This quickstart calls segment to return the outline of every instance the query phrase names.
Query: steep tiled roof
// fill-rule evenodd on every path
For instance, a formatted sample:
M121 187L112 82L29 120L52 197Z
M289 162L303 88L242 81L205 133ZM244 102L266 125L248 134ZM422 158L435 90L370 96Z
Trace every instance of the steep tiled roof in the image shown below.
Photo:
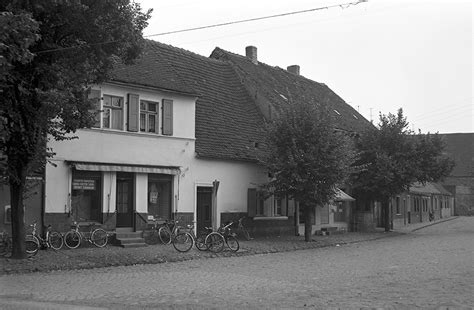
M199 157L251 161L257 161L257 150L254 146L256 141L262 143L263 139L262 130L263 120L257 108L250 98L231 66L226 62L206 57L178 48L149 40L150 53L157 55L170 66L180 79L195 91L198 96L196 104L196 152Z
M360 131L371 124L326 86L277 68L261 64L254 66L243 57L229 53L217 48L209 58L175 47L154 41L148 40L143 54L133 66L118 66L112 75L112 81L146 86L193 95L197 95L196 108L196 152L199 157L232 160L256 161L264 150L260 145L264 145L264 113L258 104L262 99L277 104L285 104L289 98L297 100L308 99L329 103L334 110L339 128L350 131ZM257 87L253 90L252 83Z
M446 195L452 196L452 195L444 186L439 183L433 183L433 185L441 194Z
M474 133L454 133L452 134L439 134L442 138L446 144L446 151L447 155L451 157L455 161L455 166L453 170L450 175L452 176L465 177L474 177Z
M410 193L425 194L429 195L430 194L441 194L441 192L435 187L433 183L428 182L424 184L417 182L413 184L412 184L409 191Z
M263 102L263 114L267 108L267 105L276 110L292 101L295 102L301 101L327 104L331 110L333 110L336 126L340 129L352 132L359 132L373 125L324 84L319 83L277 67L273 67L260 62L254 64L249 58L231 53L216 47L211 56L211 57L224 60L230 62L242 80L250 94L257 101Z
M182 93L195 94L195 90L184 82L160 54L160 49L155 48L153 41L146 41L145 46L141 55L135 62L133 65L125 65L120 63L116 65L113 71L111 72L110 81L115 82L119 82L136 85L156 88L164 90Z
M432 194L439 195L443 195L452 196L452 194L443 187L440 183L436 183L428 182L424 184L423 184L419 182L416 182L410 186L410 190L409 191L410 193L430 195Z

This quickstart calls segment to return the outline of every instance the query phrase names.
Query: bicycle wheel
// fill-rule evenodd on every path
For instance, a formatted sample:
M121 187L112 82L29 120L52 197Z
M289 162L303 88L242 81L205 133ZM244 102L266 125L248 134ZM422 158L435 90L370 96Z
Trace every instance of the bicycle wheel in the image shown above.
M73 249L78 248L81 242L81 235L77 232L73 230L71 230L64 235L64 243L68 248Z
M195 239L195 245L197 249L201 251L205 251L208 250L208 249L205 242L205 238L204 236L200 236Z
M190 250L192 248L193 244L193 238L191 234L187 232L182 232L184 233L179 233L173 240L173 245L176 250L180 252L186 252Z
M52 249L53 248L54 250L58 250L62 248L64 241L63 243L63 238L61 234L57 232L50 232L48 238L48 242Z
M146 243L152 245L154 245L161 241L160 240L159 236L158 231L154 229L150 233L145 239Z
M99 248L106 246L106 245L108 241L108 237L107 233L104 229L100 228L98 228L94 230L91 235L91 240L93 244L97 247L101 247Z
M242 233L245 239L246 240L248 241L252 239L250 236L249 232L244 228L242 229Z
M206 236L205 241L206 247L212 252L217 253L222 251L224 247L224 242L225 244L224 238L220 233L216 232L213 232Z
M11 241L9 238L7 238L0 241L0 256L4 256L11 252L11 246L12 248Z
M29 256L33 256L36 255L39 249L40 245L39 241L37 237L30 234L31 235L27 235L25 239L25 244L26 252Z
M238 240L234 236L230 235L226 237L226 241L227 245L231 251L236 252L238 251L240 246Z
M171 242L171 233L167 226L163 226L159 228L158 232L159 238L163 244L170 244Z

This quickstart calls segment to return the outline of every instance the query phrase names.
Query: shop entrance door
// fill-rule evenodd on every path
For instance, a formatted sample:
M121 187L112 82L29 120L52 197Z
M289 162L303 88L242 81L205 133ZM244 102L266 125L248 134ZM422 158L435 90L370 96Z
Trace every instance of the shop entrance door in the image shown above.
M116 204L117 216L116 227L133 227L133 173L117 173Z
M197 231L203 231L205 227L212 227L212 187L198 187L197 190Z

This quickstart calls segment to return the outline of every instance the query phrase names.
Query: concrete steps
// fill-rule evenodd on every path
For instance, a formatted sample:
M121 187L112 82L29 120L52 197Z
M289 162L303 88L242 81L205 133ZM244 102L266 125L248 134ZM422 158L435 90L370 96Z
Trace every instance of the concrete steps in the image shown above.
M115 240L114 244L121 247L126 248L139 247L143 247L147 246L141 232L116 232L115 235Z

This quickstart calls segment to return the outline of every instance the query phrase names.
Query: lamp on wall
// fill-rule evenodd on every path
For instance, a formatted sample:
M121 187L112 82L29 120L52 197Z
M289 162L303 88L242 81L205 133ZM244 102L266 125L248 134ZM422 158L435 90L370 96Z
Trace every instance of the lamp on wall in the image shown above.
M219 187L220 181L219 182L216 178L216 180L214 180L212 184L213 184L213 191L216 195Z

